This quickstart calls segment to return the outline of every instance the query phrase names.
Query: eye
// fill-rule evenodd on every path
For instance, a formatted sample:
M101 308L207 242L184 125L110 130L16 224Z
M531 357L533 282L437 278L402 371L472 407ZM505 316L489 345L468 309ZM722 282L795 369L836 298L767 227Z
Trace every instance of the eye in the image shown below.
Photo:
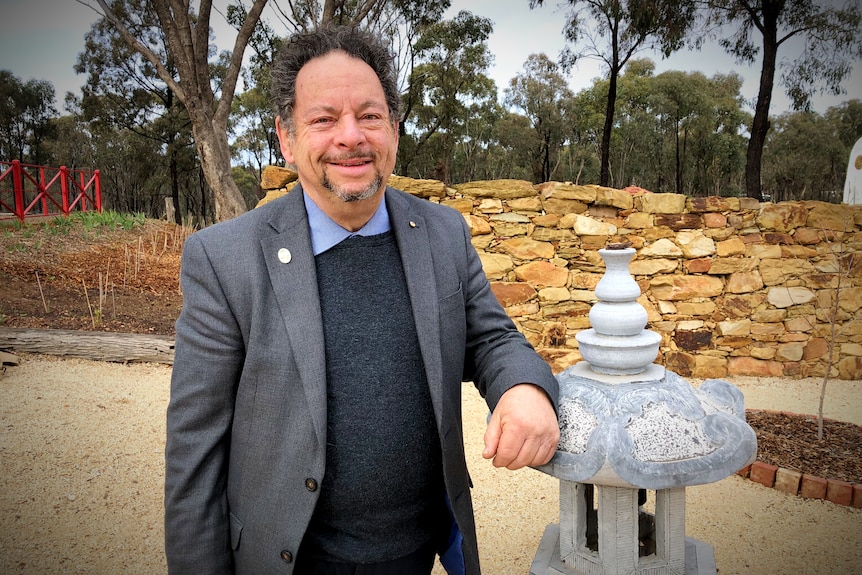
M324 125L330 123L334 121L331 117L320 117L312 120L311 124L316 125Z

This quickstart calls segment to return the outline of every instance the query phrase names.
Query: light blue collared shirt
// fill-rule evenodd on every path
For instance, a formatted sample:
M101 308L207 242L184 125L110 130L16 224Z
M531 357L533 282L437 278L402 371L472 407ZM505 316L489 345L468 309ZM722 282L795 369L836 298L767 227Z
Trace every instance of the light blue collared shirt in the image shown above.
M303 196L309 223L313 252L315 256L328 250L349 237L358 235L363 236L377 235L390 231L391 227L385 198L382 199L377 209L368 222L356 232L348 231L335 222L318 207L316 203L303 192Z

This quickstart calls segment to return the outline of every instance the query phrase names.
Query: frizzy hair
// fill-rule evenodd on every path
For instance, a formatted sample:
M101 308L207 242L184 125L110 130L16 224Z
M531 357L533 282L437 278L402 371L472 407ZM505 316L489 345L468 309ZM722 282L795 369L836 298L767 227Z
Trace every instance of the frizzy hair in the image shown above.
M364 62L373 69L381 84L389 110L390 120L394 123L400 120L400 95L398 90L393 57L388 47L381 43L377 37L355 26L333 26L307 32L296 33L286 40L276 54L271 69L271 100L274 111L290 134L294 133L295 127L293 113L296 102L296 86L297 76L301 68L312 59L324 56L333 51L341 51Z

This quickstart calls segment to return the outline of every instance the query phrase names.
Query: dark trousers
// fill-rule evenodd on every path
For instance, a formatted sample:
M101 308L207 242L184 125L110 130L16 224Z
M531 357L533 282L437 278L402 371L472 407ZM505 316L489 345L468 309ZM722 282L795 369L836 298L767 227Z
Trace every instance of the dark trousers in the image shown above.
M359 564L323 561L300 556L293 575L430 575L436 554L433 547L428 545L413 553L401 558L381 563L367 564Z

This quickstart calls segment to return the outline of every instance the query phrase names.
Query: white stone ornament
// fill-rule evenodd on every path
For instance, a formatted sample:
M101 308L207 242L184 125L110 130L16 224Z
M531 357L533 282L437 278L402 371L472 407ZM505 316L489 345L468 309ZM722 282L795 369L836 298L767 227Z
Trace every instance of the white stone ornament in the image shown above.
M286 248L282 248L278 250L277 257L281 263L286 264L290 262L292 258L291 252Z
M661 336L645 328L648 322L646 311L637 301L641 291L627 268L636 250L621 244L598 250L607 268L594 293L599 300L589 313L591 328L576 335L583 360L557 375L560 387L559 409L560 441L552 461L536 468L560 479L560 524L547 527L529 574L535 575L716 575L712 546L685 536L685 487L718 481L755 460L756 435L745 421L744 398L739 390L723 380L708 380L695 390L680 376L653 362L658 352ZM647 490L655 490L655 514L642 510L641 494Z

